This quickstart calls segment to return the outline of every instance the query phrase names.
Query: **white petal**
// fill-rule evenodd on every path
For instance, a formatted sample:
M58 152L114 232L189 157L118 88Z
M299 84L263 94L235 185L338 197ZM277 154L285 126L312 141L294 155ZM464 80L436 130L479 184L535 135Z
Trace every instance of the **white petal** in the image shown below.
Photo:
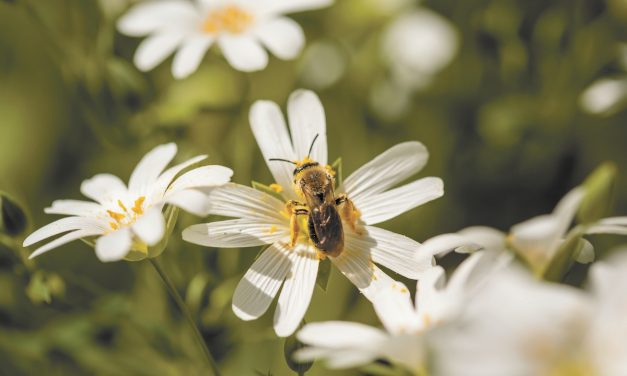
M280 244L276 243L271 246L262 253L248 270L236 288L233 296L232 307L235 314L243 320L252 320L256 319L265 313L278 291L283 281L292 267L292 263L288 257L291 251Z
M55 200L50 207L44 209L45 214L57 214L77 216L95 216L103 209L99 204L92 202L77 200Z
M333 4L333 0L275 0L271 2L264 2L264 7L261 9L265 12L272 14L282 14L298 12L317 9L326 7Z
M296 160L297 158L291 142L283 116L280 109L276 103L269 101L257 101L252 105L249 115L250 125L261 152L276 182L282 186L286 195L290 198L297 199L292 188L292 179L294 166L290 163L278 161L269 161L269 159L276 158L286 159L292 161Z
M291 251L290 258L292 265L290 272L286 279L278 301L274 317L274 328L278 337L285 337L290 335L297 329L305 314L310 302L317 276L319 261L318 257L314 249L308 245L298 243L295 248Z
M191 170L182 175L173 182L169 188L167 194L176 192L182 190L193 188L198 188L213 187L226 184L230 181L233 171L226 167L218 165L208 165Z
M297 334L298 340L307 345L323 348L336 349L358 347L366 343L373 343L385 340L387 336L382 330L363 324L352 322L328 321L326 322L306 324Z
M65 232L76 230L86 230L90 232L103 233L107 227L106 222L91 218L77 217L67 217L58 220L46 225L32 233L23 241L23 246L26 247L45 239Z
M419 277L422 272L430 268L433 264L433 258L431 254L422 252L421 248L421 244L407 237L380 228L369 226L365 226L362 236L351 231L346 231L346 248L359 249L365 252L369 252L371 258L374 262L382 265L408 278L415 279Z
M439 266L434 266L434 267L426 271L417 282L417 285L415 299L416 308L422 311L430 305L437 301L441 294L440 290L445 286L445 273L443 268Z
M482 248L491 250L500 251L505 249L506 245L506 234L496 229L482 226L472 226L458 231L458 234L464 237L474 243L482 246ZM456 251L460 251L458 248Z
M129 252L132 244L132 238L130 230L126 227L114 231L106 235L99 237L96 241L95 248L96 254L100 261L105 262L110 262L122 260Z
M516 225L511 228L509 239L511 245L529 262L533 265L539 265L551 259L562 241L561 224L560 219L553 215L543 215L531 219Z
M159 242L163 238L165 231L165 220L160 209L156 207L152 207L145 212L132 226L133 232L144 242L149 246L153 246Z
M354 201L355 205L361 213L361 219L367 224L376 224L395 217L405 212L425 203L440 197L444 194L443 183L441 179L433 177L427 177L391 190L376 194L358 196Z
M327 165L327 142L325 112L323 107L318 97L314 92L307 90L297 90L290 95L288 102L288 120L292 137L293 145L297 159L302 160L307 156L310 148L316 136L318 136L313 147L311 158L323 165Z
M141 42L136 51L134 57L134 63L139 70L144 71L148 71L153 69L167 58L179 45L183 39L183 34L176 32L162 32L162 33L151 35Z
M75 240L82 238L102 234L101 230L91 229L81 229L66 234L58 238L35 250L28 258L31 259L49 251L60 246Z
M553 213L559 220L560 226L559 230L561 239L565 235L574 218L585 195L585 190L580 187L576 187L565 195L556 206Z
M225 57L230 64L234 68L241 71L248 72L261 70L265 68L268 62L268 57L267 53L255 39L245 35L221 35L218 40L219 45Z
M160 1L149 1L138 4L134 6L124 15L119 20L117 24L118 30L122 33L131 36L143 36L159 30L185 27L189 27L198 20L197 11L190 2L179 0L162 0Z
M301 51L305 42L304 32L298 23L286 17L280 17L263 23L255 30L255 34L266 47L276 56L281 59L288 60L294 59Z
M85 196L94 200L100 203L104 203L114 201L126 192L126 185L117 177L110 174L98 174L91 178L82 182L80 190Z
M177 146L173 143L167 143L169 144L160 145L148 152L137 165L131 175L129 182L129 190L132 194L139 195L146 194L149 187L156 183L158 177L172 160L177 152Z
M473 254L467 258L456 268L447 285L448 292L468 292L475 289L480 289L482 284L488 279L488 277L506 267L512 262L514 257L511 253L499 251L480 251Z
M462 230L457 233L445 234L439 235L429 239L422 244L422 248L423 252L435 255L443 255L452 250L462 253L470 251L475 251L483 248L488 249L501 250L505 250L505 241L506 235L498 230L486 227L474 226Z
M397 283L381 291L374 296L373 302L373 306L380 320L388 332L395 334L401 334L410 332L414 329L418 320L409 291L403 283L397 282Z
M189 242L210 247L230 248L249 247L258 246L272 243L289 238L289 230L286 226L268 223L262 223L257 220L243 219L235 219L202 224L192 225L183 231L183 239Z
M586 264L594 262L595 256L594 248L589 241L585 239L581 239L577 250L573 258L579 263Z
M627 235L627 226L618 225L600 224L592 225L586 229L586 234L610 234L623 235Z
M277 223L287 223L288 219L279 213L285 209L285 204L276 198L268 194L244 185L230 183L223 186L210 189L207 197L209 214L241 218L256 219L262 222Z
M599 223L609 225L618 225L627 226L627 217L608 217L610 218L605 218L600 220Z
M187 77L196 71L205 54L215 40L211 35L200 35L198 36L192 37L185 41L183 45L175 55L172 67L172 73L175 78L182 79Z
M339 190L348 193L350 198L356 202L361 200L370 195L382 192L398 183L419 172L424 166L428 159L428 153L426 148L423 144L414 141L402 143L394 146L378 156L351 174L344 182L343 189Z
M314 347L309 347L299 350L294 353L294 359L303 361L319 359L324 359L326 368L333 369L352 368L370 363L383 356L380 350L374 347L374 345L382 345L378 342L371 344L362 344L353 348L331 349L326 349Z
M182 171L186 168L203 160L207 158L207 155L201 155L190 159L182 163L176 165L168 169L160 175L156 182L152 193L152 197L155 201L159 201L164 196L165 192L172 182L175 177Z
M197 190L190 189L188 190L178 191L167 196L165 202L173 205L188 212L198 216L206 216L209 212L209 204L207 195Z

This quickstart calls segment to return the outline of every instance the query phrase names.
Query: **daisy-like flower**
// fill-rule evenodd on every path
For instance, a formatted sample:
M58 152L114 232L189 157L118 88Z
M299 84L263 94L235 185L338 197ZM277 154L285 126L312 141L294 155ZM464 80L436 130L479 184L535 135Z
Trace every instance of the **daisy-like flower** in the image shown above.
M242 71L254 71L263 69L267 65L268 57L265 47L280 59L289 60L295 58L300 52L304 44L304 34L302 28L295 22L282 14L320 8L331 4L333 0L267 0L263 1L243 0L154 0L140 3L129 10L118 22L118 30L126 35L139 37L148 36L137 49L134 59L135 65L142 71L151 70L176 50L172 68L173 75L177 78L183 78L195 72L203 57L212 44L217 43L228 62L236 69Z
M66 200L54 201L50 207L43 210L49 214L59 214L69 216L53 222L34 232L24 240L25 247L60 234L64 234L37 249L29 257L33 258L74 240L96 237L95 250L97 256L102 262L117 261L126 258L136 260L149 256L149 248L158 244L165 235L166 225L162 210L167 203L197 215L205 215L207 208L206 195L198 189L212 187L228 183L232 174L231 170L222 166L212 165L195 168L179 176L183 170L205 159L204 155L196 157L165 170L176 154L177 148L175 144L170 143L158 146L144 156L131 175L128 187L116 176L109 174L99 174L81 184L81 193L94 201Z
M373 303L377 314L385 329L381 330L367 325L348 322L328 322L308 324L296 334L300 341L309 346L297 353L296 358L302 361L310 361L318 358L325 359L329 367L336 368L354 367L367 364L377 359L383 358L402 366L419 375L427 366L427 354L430 341L441 333L442 329L455 320L472 297L489 275L506 265L511 258L498 253L481 251L472 255L459 265L446 286L444 270L439 265L427 271L417 284L414 307L408 291L400 282L382 290L375 296Z
M562 246L575 247L573 254L575 261L582 263L591 263L594 259L594 249L591 243L580 236L587 234L618 234L627 235L627 217L615 217L602 219L594 223L572 227L571 225L585 195L585 187L576 187L563 197L557 205L552 213L535 217L513 226L508 234L492 228L479 226L467 228L456 233L439 235L426 241L423 245L424 249L433 254L441 254L454 249L459 252L467 252L476 250L480 248L505 251L513 251L526 261L538 275L544 276L553 263L561 256Z
M313 245L304 215L298 232L292 233L294 224L286 200L304 200L297 193L293 184L294 166L290 163L268 160L276 158L286 159L302 167L306 163L326 166L327 173L319 177L333 185L332 170L327 164L326 121L323 108L315 93L300 90L293 93L288 101L288 116L291 139L280 109L274 102L258 101L251 107L250 118L252 130L276 182L273 186L279 193L277 197L265 192L237 184L231 184L212 190L209 195L209 213L237 219L192 226L183 232L183 238L190 242L213 247L246 247L270 245L255 261L237 287L233 299L233 309L236 315L245 320L257 319L265 312L283 284L274 318L274 329L279 336L287 336L294 332L304 316L312 295L322 252ZM352 202L353 207L349 214L356 222L349 221L343 216L344 247L337 257L328 256L332 263L371 300L378 288L395 283L373 263L378 263L404 276L415 279L424 271L432 267L432 255L420 253L420 244L404 236L373 226L443 195L443 183L439 178L429 177L395 188L396 184L417 173L426 163L428 156L426 148L418 142L406 142L391 148L350 175L335 192L337 197L347 198L344 204L338 206L340 213Z

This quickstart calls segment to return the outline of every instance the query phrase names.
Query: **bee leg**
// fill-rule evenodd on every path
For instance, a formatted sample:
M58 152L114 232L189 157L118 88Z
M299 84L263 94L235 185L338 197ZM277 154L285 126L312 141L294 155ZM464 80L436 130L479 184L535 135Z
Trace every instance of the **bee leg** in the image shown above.
M286 210L290 218L290 247L294 247L297 241L298 236L300 229L297 217L299 215L308 215L309 212L305 205L296 201L291 200L287 202Z
M340 194L336 199L336 206L343 205L340 209L340 214L344 220L348 223L352 230L359 233L357 230L357 222L360 216L360 213L353 203L347 196L346 194Z

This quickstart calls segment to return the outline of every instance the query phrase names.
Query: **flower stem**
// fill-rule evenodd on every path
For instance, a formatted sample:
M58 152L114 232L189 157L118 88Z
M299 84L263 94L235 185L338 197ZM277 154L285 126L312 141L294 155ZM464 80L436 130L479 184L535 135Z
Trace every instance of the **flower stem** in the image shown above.
M207 346L188 308L171 280L157 261L153 258L149 258L149 259L155 270L159 275L166 286L171 296L176 303L180 311L182 312L193 331L195 338L205 357L205 359L212 370L215 376L220 376L220 373L216 363Z

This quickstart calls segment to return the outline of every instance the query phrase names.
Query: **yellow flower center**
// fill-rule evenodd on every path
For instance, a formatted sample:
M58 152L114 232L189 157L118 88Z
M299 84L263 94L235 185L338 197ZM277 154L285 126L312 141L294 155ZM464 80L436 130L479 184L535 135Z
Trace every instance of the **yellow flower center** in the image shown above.
M113 221L108 222L110 226L113 230L117 230L121 227L127 226L135 222L139 216L143 215L144 211L143 204L145 200L145 196L141 196L134 201L134 205L129 211L126 207L121 200L116 201L121 210L122 208L122 212L110 210L107 210L107 213Z
M246 30L247 27L250 26L254 18L253 15L237 6L233 5L229 5L219 9L211 11L203 23L202 30L213 35L222 32L228 32L234 34L239 34Z

